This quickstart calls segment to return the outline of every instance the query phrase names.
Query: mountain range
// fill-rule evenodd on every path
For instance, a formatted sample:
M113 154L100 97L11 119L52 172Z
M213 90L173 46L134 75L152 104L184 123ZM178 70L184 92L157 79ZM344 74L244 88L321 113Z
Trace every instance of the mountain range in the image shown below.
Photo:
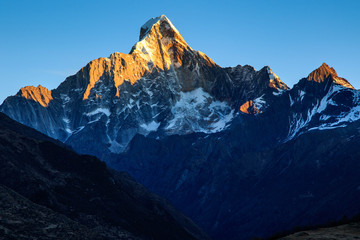
M0 107L0 111L17 121L71 146L77 153L95 155L117 171L125 171L150 190L166 198L201 227L215 239L249 239L255 237L269 237L279 232L289 231L296 227L318 225L360 213L360 154L357 150L360 146L359 130L360 126L360 92L325 63L290 88L267 66L257 71L249 65L223 68L203 53L192 49L167 17L163 15L147 22L141 27L139 40L131 49L129 54L115 52L107 58L101 58L91 61L74 75L67 78L55 89L51 91L41 86L22 88L16 95L8 97Z

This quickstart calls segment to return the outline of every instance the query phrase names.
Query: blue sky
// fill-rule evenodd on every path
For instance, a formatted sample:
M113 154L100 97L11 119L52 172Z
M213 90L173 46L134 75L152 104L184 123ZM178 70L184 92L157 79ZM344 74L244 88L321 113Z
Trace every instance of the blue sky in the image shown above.
M333 1L329 0L298 0L230 1L226 0L190 1L112 1L108 0L96 1L65 1L36 1L0 0L0 81L2 86L0 90L0 102L4 100L6 96L13 95L23 86L40 84L50 89L57 87L67 76L74 74L90 61L99 57L106 57L115 52L129 52L132 46L138 39L140 26L150 18L165 14L174 24L192 48L204 52L218 64L223 67L249 64L259 69L267 64L290 87L324 62L334 67L339 75L349 80L356 88L360 88L360 78L358 72L360 68L360 1L354 0Z

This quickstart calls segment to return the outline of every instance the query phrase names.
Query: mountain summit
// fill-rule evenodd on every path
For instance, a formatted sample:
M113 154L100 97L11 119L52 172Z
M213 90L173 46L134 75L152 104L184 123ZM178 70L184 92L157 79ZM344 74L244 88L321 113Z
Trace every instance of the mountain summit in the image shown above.
M333 82L339 85L343 86L347 88L354 89L354 88L346 79L338 77L337 73L334 68L330 67L325 63L323 63L320 67L310 73L307 78L308 81L313 81L318 83L322 83L329 78L331 78Z
M179 32L171 22L165 15L161 15L161 16L149 19L145 24L141 26L140 32L139 41L143 40L150 32L155 32L153 31L160 33L162 36L167 37L174 37L175 33L182 38ZM161 24L162 26L163 27L159 28Z

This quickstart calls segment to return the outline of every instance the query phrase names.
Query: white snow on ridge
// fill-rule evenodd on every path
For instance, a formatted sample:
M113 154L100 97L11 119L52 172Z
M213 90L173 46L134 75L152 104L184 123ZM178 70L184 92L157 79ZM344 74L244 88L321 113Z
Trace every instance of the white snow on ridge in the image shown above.
M274 80L280 78L274 73L273 72L268 66L267 68L267 72L269 75L270 80Z
M211 131L209 132L217 132L221 131L226 128L227 123L229 123L232 119L234 116L234 110L230 110L232 111L228 114L224 116L222 116L223 118L216 122L215 122L212 124L210 126Z
M347 125L343 123L348 123L353 122L360 119L360 106L355 106L357 107L352 108L349 112L343 113L339 116L336 117L336 121L334 122L321 124L320 126L311 128L311 129L308 130L320 130L331 129L339 127L344 127ZM328 116L329 119L332 116Z
M307 116L305 117L300 114L294 114L291 121L290 128L287 140L289 140L302 133L303 131L309 124L315 114L320 114L319 119L320 123L316 126L309 128L308 131L317 130L323 130L332 129L340 127L344 127L347 125L344 123L349 123L360 119L360 105L358 105L358 97L360 94L360 92L353 92L354 95L353 100L357 106L351 108L349 111L343 112L339 115L340 114L332 115L327 115L323 113L327 109L329 105L334 106L338 106L338 104L332 99L340 92L345 90L349 91L349 89L343 86L339 85L333 85L332 87L324 97L310 110L308 112ZM303 95L302 91L298 93L301 96L300 101L301 101L304 95ZM290 96L290 101L292 106L293 103Z
M104 114L109 117L111 114L109 109L105 108L97 108L97 109L91 112L86 114L88 116L92 116L100 113Z
M289 96L290 105L291 107L294 103L294 101L292 99L290 93Z
M157 130L160 125L161 124L154 121L151 122L146 124L146 123L141 124L140 127L149 132L157 131Z
M299 94L300 101L302 101L306 93L304 93L306 92L301 90L300 89Z
M149 19L141 28L147 31L143 34L143 38L140 41L144 39L153 26L154 25L160 23L162 21L167 21L172 29L174 29L175 32L179 33L178 31L168 18L164 15L161 15L161 16Z
M254 100L253 101L255 107L260 110L260 109L265 107L266 106L266 102L263 98L265 94L263 94L263 95L259 97Z
M234 116L234 112L225 102L221 102L214 99L206 92L201 88L199 88L189 92L180 92L180 98L172 109L173 118L170 120L165 128L169 134L185 134L193 132L215 133L224 129Z
M277 91L273 91L273 95L277 96L283 94L285 91L282 89L277 89Z
M288 136L286 140L287 141L291 140L292 139L299 134L301 130L307 126L312 119L314 115L316 112L316 108L311 109L313 110L308 110L306 117L302 116L302 114L296 114L298 113L293 114L291 123L290 124L290 128Z
M64 117L63 120L66 124L70 123L70 120L66 117Z

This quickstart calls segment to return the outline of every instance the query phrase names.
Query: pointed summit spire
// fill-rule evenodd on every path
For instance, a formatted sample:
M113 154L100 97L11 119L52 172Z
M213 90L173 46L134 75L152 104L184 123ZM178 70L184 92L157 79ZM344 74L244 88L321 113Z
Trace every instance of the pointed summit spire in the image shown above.
M285 83L281 81L279 77L275 74L269 66L267 66L265 67L269 76L269 87L274 88L272 89L277 89L288 90L289 88Z
M168 31L170 29L174 32L178 33L180 36L180 33L179 32L171 22L165 15L161 15L161 16L149 19L140 29L140 33L139 40L140 41L145 38L147 34L151 31L154 25L160 25L162 24L167 26L165 27Z
M325 63L323 63L320 67L310 73L307 78L308 81L313 81L318 83L322 83L323 82L330 77L333 83L349 88L354 89L354 88L346 79L339 77L338 77L337 73L334 68L330 67Z
M149 20L141 27L139 41L135 44L130 52L130 54L139 56L151 63L152 66L155 66L162 70L169 69L171 65L181 66L184 57L189 51L193 51L191 47L187 44L179 32L165 15L160 16L155 18L152 18Z
M337 77L338 76L336 72L333 68L331 68L325 63L323 63L320 67L315 70L311 72L307 78L310 81L314 81L320 83L330 76L335 77Z

